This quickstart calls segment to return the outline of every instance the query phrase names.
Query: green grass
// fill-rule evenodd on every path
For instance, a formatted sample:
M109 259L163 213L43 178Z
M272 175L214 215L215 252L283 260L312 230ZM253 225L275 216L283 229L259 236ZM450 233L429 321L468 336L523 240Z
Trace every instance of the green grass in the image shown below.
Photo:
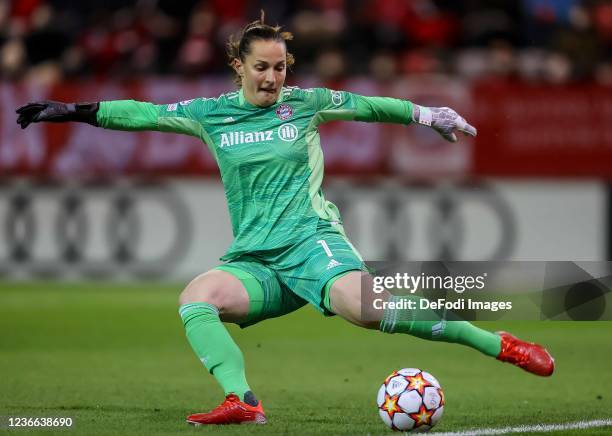
M0 416L72 416L75 428L60 433L71 434L388 434L376 413L375 396L380 383L390 371L404 367L419 367L431 371L440 381L446 393L447 407L437 431L452 431L470 428L546 423L557 423L612 417L612 380L609 369L612 358L612 323L527 323L483 324L486 329L504 328L520 336L546 344L557 359L557 371L551 379L538 378L461 346L428 342L402 335L390 335L358 329L337 318L324 318L308 307L281 319L267 321L245 330L229 327L244 352L250 384L264 404L270 423L265 426L193 428L183 422L189 412L203 411L219 404L223 394L190 350L177 313L176 299L180 286L125 286L94 284L20 284L0 283ZM610 434L611 427L580 432L580 434ZM27 434L28 430L9 430L10 434Z

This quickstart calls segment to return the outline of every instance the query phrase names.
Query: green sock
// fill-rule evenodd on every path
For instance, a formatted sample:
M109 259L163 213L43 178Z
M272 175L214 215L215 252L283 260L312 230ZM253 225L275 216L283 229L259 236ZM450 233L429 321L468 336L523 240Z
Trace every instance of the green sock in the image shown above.
M389 333L404 333L428 340L440 341L465 345L472 347L489 356L496 357L501 351L501 337L486 330L481 329L466 321L452 321L445 319L432 310L386 309L380 325L380 330ZM409 300L418 301L421 297L413 296L391 296L388 302L398 302L402 300Z
M227 331L220 319L218 309L213 305L206 303L191 303L180 306L179 313L183 321L189 343L199 359L220 384L224 390L225 394L234 393L244 400L244 394L251 389L246 380L244 365L244 359L242 353Z

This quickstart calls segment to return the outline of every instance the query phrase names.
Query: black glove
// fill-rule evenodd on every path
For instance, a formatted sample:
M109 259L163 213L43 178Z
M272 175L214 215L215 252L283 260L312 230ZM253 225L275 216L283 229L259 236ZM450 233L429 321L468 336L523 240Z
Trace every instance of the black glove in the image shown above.
M65 103L53 101L44 101L42 102L32 102L18 108L16 112L18 115L17 123L24 129L31 123L44 121L51 122L63 122L72 121L85 122L98 127L96 114L99 108L99 103Z

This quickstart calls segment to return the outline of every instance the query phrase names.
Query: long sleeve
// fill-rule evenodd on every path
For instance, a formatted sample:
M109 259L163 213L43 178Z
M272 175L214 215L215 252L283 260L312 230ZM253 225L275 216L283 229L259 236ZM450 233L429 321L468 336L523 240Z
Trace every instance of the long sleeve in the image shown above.
M158 120L159 116L159 106L151 103L139 102L133 100L101 101L97 116L97 121L99 126L107 129L132 131L159 130Z
M382 122L408 124L412 122L413 105L410 101L387 97L368 97L344 91L336 91L323 88L315 88L310 91L312 103L316 111L315 120L315 125L336 120L350 120L370 122Z
M413 104L409 101L386 97L368 97L354 94L356 110L355 121L380 122L407 124L412 123L412 118Z
M207 111L205 99L198 98L177 103L158 105L152 103L129 100L122 100L101 102L97 115L98 126L108 129L134 131L145 131L149 130L184 134L197 137L204 140L206 136L203 126Z

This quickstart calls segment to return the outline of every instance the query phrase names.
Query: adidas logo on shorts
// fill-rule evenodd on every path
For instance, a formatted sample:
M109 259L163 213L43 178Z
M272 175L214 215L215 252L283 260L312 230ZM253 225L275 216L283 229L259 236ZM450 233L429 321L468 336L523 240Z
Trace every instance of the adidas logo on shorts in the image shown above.
M332 259L328 264L326 269L328 270L338 266L342 265L342 264L334 259Z

